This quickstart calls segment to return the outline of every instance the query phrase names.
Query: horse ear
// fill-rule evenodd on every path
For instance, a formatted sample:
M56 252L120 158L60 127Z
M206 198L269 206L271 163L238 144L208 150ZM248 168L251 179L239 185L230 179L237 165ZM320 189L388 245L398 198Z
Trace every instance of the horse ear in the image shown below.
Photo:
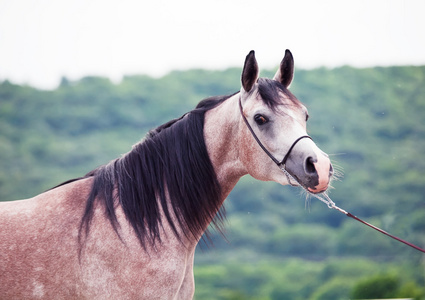
M255 52L252 50L246 57L246 58L241 78L242 84L243 89L247 92L249 92L257 81L258 79L259 74L259 70L257 62L255 56Z
M293 57L290 51L287 49L285 52L285 56L281 62L280 66L273 79L281 83L287 88L289 87L292 81L294 72L294 62Z

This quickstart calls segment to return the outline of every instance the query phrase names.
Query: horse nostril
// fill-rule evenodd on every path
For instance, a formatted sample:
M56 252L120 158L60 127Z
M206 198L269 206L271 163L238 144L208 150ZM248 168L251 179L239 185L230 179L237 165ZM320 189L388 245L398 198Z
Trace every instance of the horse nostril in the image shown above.
M314 159L312 157L308 157L306 160L305 166L305 170L307 174L315 174L316 172L316 170L314 164Z
M331 163L330 165L329 172L329 177L332 177L334 173L333 167Z

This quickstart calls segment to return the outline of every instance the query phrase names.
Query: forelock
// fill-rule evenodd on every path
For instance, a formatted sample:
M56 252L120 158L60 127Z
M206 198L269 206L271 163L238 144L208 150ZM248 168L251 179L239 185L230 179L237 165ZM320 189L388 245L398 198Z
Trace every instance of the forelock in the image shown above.
M258 78L258 87L257 92L267 106L273 110L276 110L279 105L286 105L282 101L282 94L288 98L292 103L296 105L300 105L299 100L286 88L282 84L277 81L271 79L265 78Z

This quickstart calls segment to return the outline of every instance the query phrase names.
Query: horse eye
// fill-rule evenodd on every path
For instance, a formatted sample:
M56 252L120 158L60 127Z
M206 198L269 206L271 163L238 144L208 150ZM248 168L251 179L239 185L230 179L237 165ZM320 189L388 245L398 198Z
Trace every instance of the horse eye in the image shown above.
M259 125L263 125L268 122L268 119L262 115L258 114L254 116L254 118L255 122Z
M306 113L306 123L308 121L309 117L308 113L307 115Z

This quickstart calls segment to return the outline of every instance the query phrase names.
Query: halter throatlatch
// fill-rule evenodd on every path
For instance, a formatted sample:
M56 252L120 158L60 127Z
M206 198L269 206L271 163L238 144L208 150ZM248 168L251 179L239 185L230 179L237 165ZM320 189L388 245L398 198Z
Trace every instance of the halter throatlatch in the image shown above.
M261 142L250 125L243 113L243 110L241 102L241 98L239 98L239 105L241 114L244 121L254 138L258 144L267 155L271 158L273 162L283 170L286 171L286 162L291 152L296 144L302 139L307 138L312 139L310 136L306 135L300 137L295 140L284 157L283 157L282 161L280 161L273 156L268 150Z

